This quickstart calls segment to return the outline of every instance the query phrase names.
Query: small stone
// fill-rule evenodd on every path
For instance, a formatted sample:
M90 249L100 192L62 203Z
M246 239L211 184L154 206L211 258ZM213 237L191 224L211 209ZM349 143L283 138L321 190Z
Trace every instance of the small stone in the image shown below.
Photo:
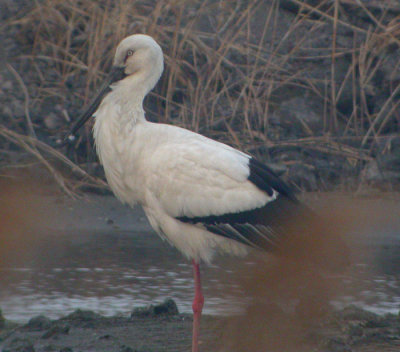
M176 304L175 301L169 298L168 298L161 304L155 306L154 309L154 314L157 315L175 315L179 314L179 312Z
M86 321L92 321L102 317L101 315L89 310L85 310L77 309L72 313L66 316L63 320L75 320L88 322Z
M4 317L2 313L2 311L0 308L0 329L4 328L5 326L6 319Z
M372 182L395 182L400 180L400 157L393 155L383 156L373 160L368 163L363 170L363 174L366 180Z
M378 317L378 315L374 313L367 311L364 310L354 305L350 305L346 307L340 312L340 316L345 320L364 321L376 320Z
M170 298L168 298L162 303L158 305L152 305L145 307L143 307L135 308L131 314L131 318L136 317L160 316L170 316L179 314L179 312L176 304L175 301Z
M135 350L129 346L123 345L122 345L120 349L120 352L134 352L137 350Z
M16 118L23 117L25 116L24 104L23 102L16 99L16 100L13 101L11 105L12 116Z
M300 163L296 163L291 166L289 170L288 177L292 182L296 184L300 187L305 189L308 191L315 191L318 189L317 180L314 167L310 165Z
M24 327L29 329L31 330L35 330L37 331L49 329L51 325L51 320L45 316L43 315L39 315L30 319L26 325Z
M4 105L2 108L2 113L4 116L11 117L13 114L11 109L8 105Z
M45 116L43 120L45 127L52 130L60 128L63 124L64 123L60 116L54 113L50 113L46 116Z
M390 325L390 322L386 320L379 317L374 318L376 319L371 319L367 321L364 325L367 328L379 328L386 327Z
M113 338L113 336L109 334L106 334L101 336L100 335L99 340L109 340Z
M12 82L10 81L4 81L2 84L1 89L6 90L12 90L13 86Z
M280 176L284 174L288 169L286 165L278 163L273 163L267 162L266 165L271 168L273 172Z
M8 345L6 349L2 349L1 351L8 352L6 351L13 352L35 352L35 350L33 344L29 339L25 338L17 337L18 338L14 338L11 342L10 345Z
M45 333L43 334L41 338L43 339L47 339L57 335L68 335L69 333L70 327L67 325L63 326L57 325L50 329Z
M362 336L363 332L363 328L358 324L351 324L349 327L348 331L348 335L351 337L358 337Z
M349 352L353 351L351 349L342 339L338 338L333 338L329 340L326 345L328 351L331 352Z
M291 130L296 134L303 134L307 135L312 134L312 131L319 131L322 125L323 105L317 98L306 95L302 97L295 97L282 102L280 106L272 113L270 120L273 124L279 125L283 127L287 130Z
M106 221L107 224L110 225L114 224L114 221L111 219L107 218Z

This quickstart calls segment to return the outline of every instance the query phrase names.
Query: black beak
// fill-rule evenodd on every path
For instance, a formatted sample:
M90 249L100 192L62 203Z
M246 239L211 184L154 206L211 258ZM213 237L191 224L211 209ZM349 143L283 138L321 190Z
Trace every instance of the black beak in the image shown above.
M71 141L75 140L75 136L78 131L96 111L105 95L109 93L111 90L110 86L114 83L123 79L127 76L124 71L125 67L114 66L95 96L91 101L75 123L66 137L65 136L64 142Z

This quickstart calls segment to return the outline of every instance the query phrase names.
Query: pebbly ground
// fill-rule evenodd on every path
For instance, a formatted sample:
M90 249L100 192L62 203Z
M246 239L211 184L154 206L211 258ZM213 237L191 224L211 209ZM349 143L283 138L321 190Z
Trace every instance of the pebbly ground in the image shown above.
M400 315L381 316L351 306L310 322L305 319L302 325L295 330L289 322L299 317L271 310L268 315L261 316L253 313L251 321L244 317L226 317L204 316L202 321L201 340L201 351L215 352L220 351L275 351L356 352L377 351L381 352L398 351L400 347ZM51 320L43 316L34 317L24 326L5 321L0 333L1 351L50 352L94 351L103 352L135 352L189 351L191 343L191 315L179 314L173 300L167 300L162 305L133 310L131 317L104 317L90 311L78 310L58 320ZM253 334L262 331L260 335Z

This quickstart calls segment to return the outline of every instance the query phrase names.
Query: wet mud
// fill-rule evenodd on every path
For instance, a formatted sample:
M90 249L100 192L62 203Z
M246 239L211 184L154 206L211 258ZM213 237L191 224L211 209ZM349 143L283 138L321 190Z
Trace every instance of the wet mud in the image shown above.
M349 351L398 351L400 347L400 316L392 314L382 316L351 306L332 313L323 318L312 321L304 320L304 324L294 331L290 321L298 319L297 313L284 313L273 307L266 308L269 314L260 316L259 312L267 313L265 309L250 309L245 315L228 317L204 316L202 322L200 350L212 352L233 351L311 351L326 352ZM51 320L43 316L32 317L27 324L17 324L4 320L0 334L1 350L5 352L28 351L35 352L64 351L135 352L190 351L192 317L188 314L180 314L172 300L168 300L159 305L135 309L129 317L105 317L91 311L79 310L57 320Z

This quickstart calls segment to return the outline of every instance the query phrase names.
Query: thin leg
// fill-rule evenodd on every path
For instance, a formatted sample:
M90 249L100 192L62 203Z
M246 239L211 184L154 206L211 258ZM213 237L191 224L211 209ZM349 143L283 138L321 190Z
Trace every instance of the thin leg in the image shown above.
M200 324L200 319L203 306L204 302L204 297L202 293L199 264L193 260L193 268L195 284L195 295L192 306L193 312L193 324L192 347L192 352L198 352L198 343Z

